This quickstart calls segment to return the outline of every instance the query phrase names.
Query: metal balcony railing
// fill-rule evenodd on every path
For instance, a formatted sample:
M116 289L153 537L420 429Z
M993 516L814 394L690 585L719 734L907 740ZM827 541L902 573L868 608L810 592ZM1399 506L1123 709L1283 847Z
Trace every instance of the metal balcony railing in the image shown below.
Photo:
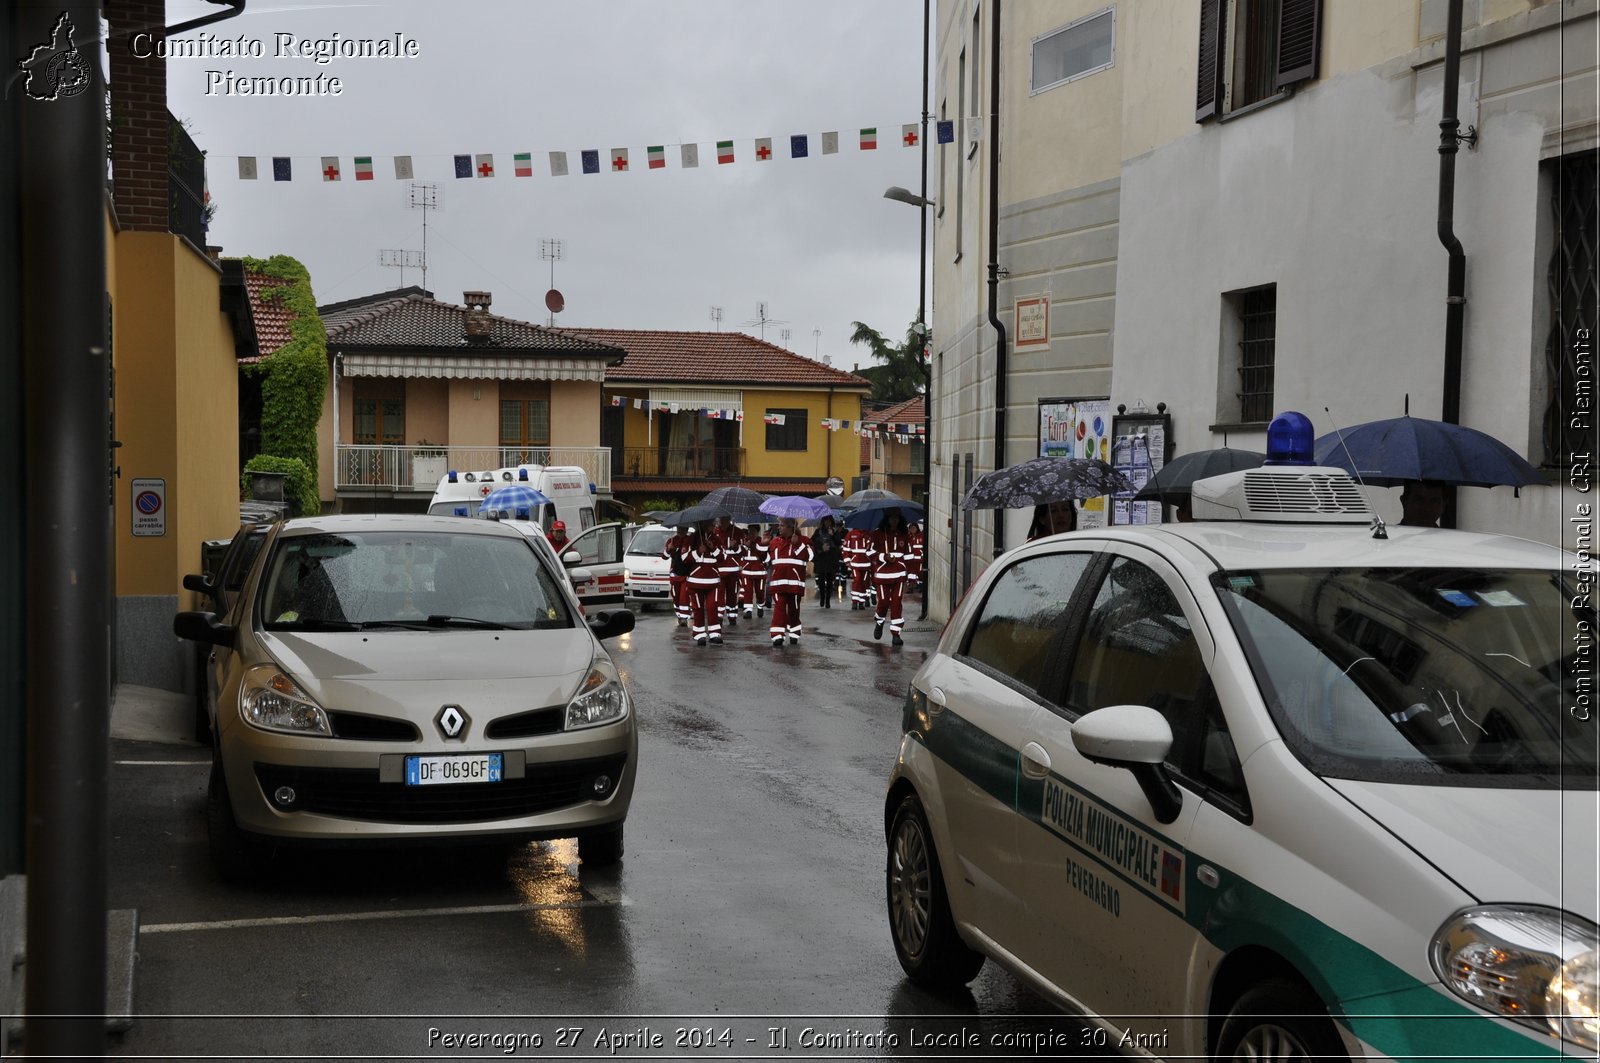
M336 491L382 490L431 494L445 475L452 469L463 472L533 464L582 467L598 491L607 492L611 486L611 449L603 447L509 447L340 445L335 448L334 474Z
M629 477L650 477L673 478L708 476L723 478L744 476L746 451L742 448L625 448L623 452L623 464L616 474Z
M203 251L207 244L205 153L199 149L182 125L169 114L170 134L168 159L169 231L185 238L197 249Z

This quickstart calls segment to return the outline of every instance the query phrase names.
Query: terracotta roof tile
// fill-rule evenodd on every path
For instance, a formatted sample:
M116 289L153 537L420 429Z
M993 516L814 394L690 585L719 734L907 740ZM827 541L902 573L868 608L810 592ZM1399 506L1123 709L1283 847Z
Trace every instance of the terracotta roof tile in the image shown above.
M871 381L806 358L744 333L584 328L569 328L556 330L625 349L628 358L620 365L607 368L607 384L706 384L789 385L815 387L871 388Z
M923 396L919 395L879 411L863 414L863 423L923 423L925 419L925 406Z
M283 286L283 282L266 274L244 269L243 277L250 304L256 335L258 355L238 359L243 364L251 364L259 362L285 345L292 339L290 325L293 315L277 293L267 295L267 290Z
M376 348L457 352L471 350L514 352L556 352L567 355L619 359L623 352L614 345L492 314L488 315L490 330L487 343L469 344L464 333L468 308L436 300L416 289L381 297L346 301L318 308L331 343L344 348Z

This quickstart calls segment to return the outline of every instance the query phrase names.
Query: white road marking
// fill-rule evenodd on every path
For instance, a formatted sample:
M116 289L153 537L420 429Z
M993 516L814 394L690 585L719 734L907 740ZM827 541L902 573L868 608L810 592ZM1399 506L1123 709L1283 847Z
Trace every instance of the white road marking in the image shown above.
M112 763L119 766L209 766L211 760L117 760Z
M207 922L144 924L139 927L140 935L217 930L224 930L314 924L481 914L511 914L534 911L613 907L621 903L620 891L616 900L600 899L550 904L514 904L411 909L223 920Z

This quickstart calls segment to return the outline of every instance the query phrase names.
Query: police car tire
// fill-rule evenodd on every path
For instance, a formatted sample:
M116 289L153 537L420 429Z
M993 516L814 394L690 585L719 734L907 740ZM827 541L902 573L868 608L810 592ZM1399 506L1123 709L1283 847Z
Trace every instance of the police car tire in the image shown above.
M1325 1005L1307 988L1291 980L1273 980L1258 984L1242 994L1229 1013L1220 1030L1215 1058L1219 1060L1307 1060L1346 1061L1347 1055L1334 1023L1327 1015Z
M886 868L886 898L894 947L901 966L912 982L929 988L956 989L974 980L986 958L966 945L958 936L948 903L939 860L923 807L916 796L907 794L896 811L890 832ZM903 849L909 849L909 859L923 866L906 869L920 877L926 874L926 927L920 943L903 941L906 929L897 906L897 863Z
M624 829L622 825L578 836L578 848L580 862L591 867L595 867L616 864L622 859L624 851Z
M265 868L267 851L265 846L239 827L233 814L219 754L214 751L207 795L207 827L209 852L213 866L221 878L228 881L238 881L258 875Z

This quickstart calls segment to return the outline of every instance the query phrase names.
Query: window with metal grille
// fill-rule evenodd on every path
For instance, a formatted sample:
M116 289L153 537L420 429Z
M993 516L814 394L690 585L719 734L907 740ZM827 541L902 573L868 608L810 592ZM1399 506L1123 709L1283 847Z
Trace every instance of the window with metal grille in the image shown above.
M1108 8L1032 40L1030 89L1034 94L1109 67L1113 64L1114 44L1114 11Z
M1276 285L1224 293L1220 350L1217 419L1222 424L1266 423L1273 417L1275 357Z
M1548 163L1554 243L1547 278L1551 327L1546 346L1546 369L1549 381L1549 396L1543 416L1545 463L1563 467L1573 464L1574 455L1592 455L1595 445L1593 402L1595 331L1600 325L1600 286L1597 282L1600 256L1600 152L1589 151L1558 158Z
M1317 78L1322 0L1200 0L1196 111L1196 121L1203 121L1269 99L1298 82Z

